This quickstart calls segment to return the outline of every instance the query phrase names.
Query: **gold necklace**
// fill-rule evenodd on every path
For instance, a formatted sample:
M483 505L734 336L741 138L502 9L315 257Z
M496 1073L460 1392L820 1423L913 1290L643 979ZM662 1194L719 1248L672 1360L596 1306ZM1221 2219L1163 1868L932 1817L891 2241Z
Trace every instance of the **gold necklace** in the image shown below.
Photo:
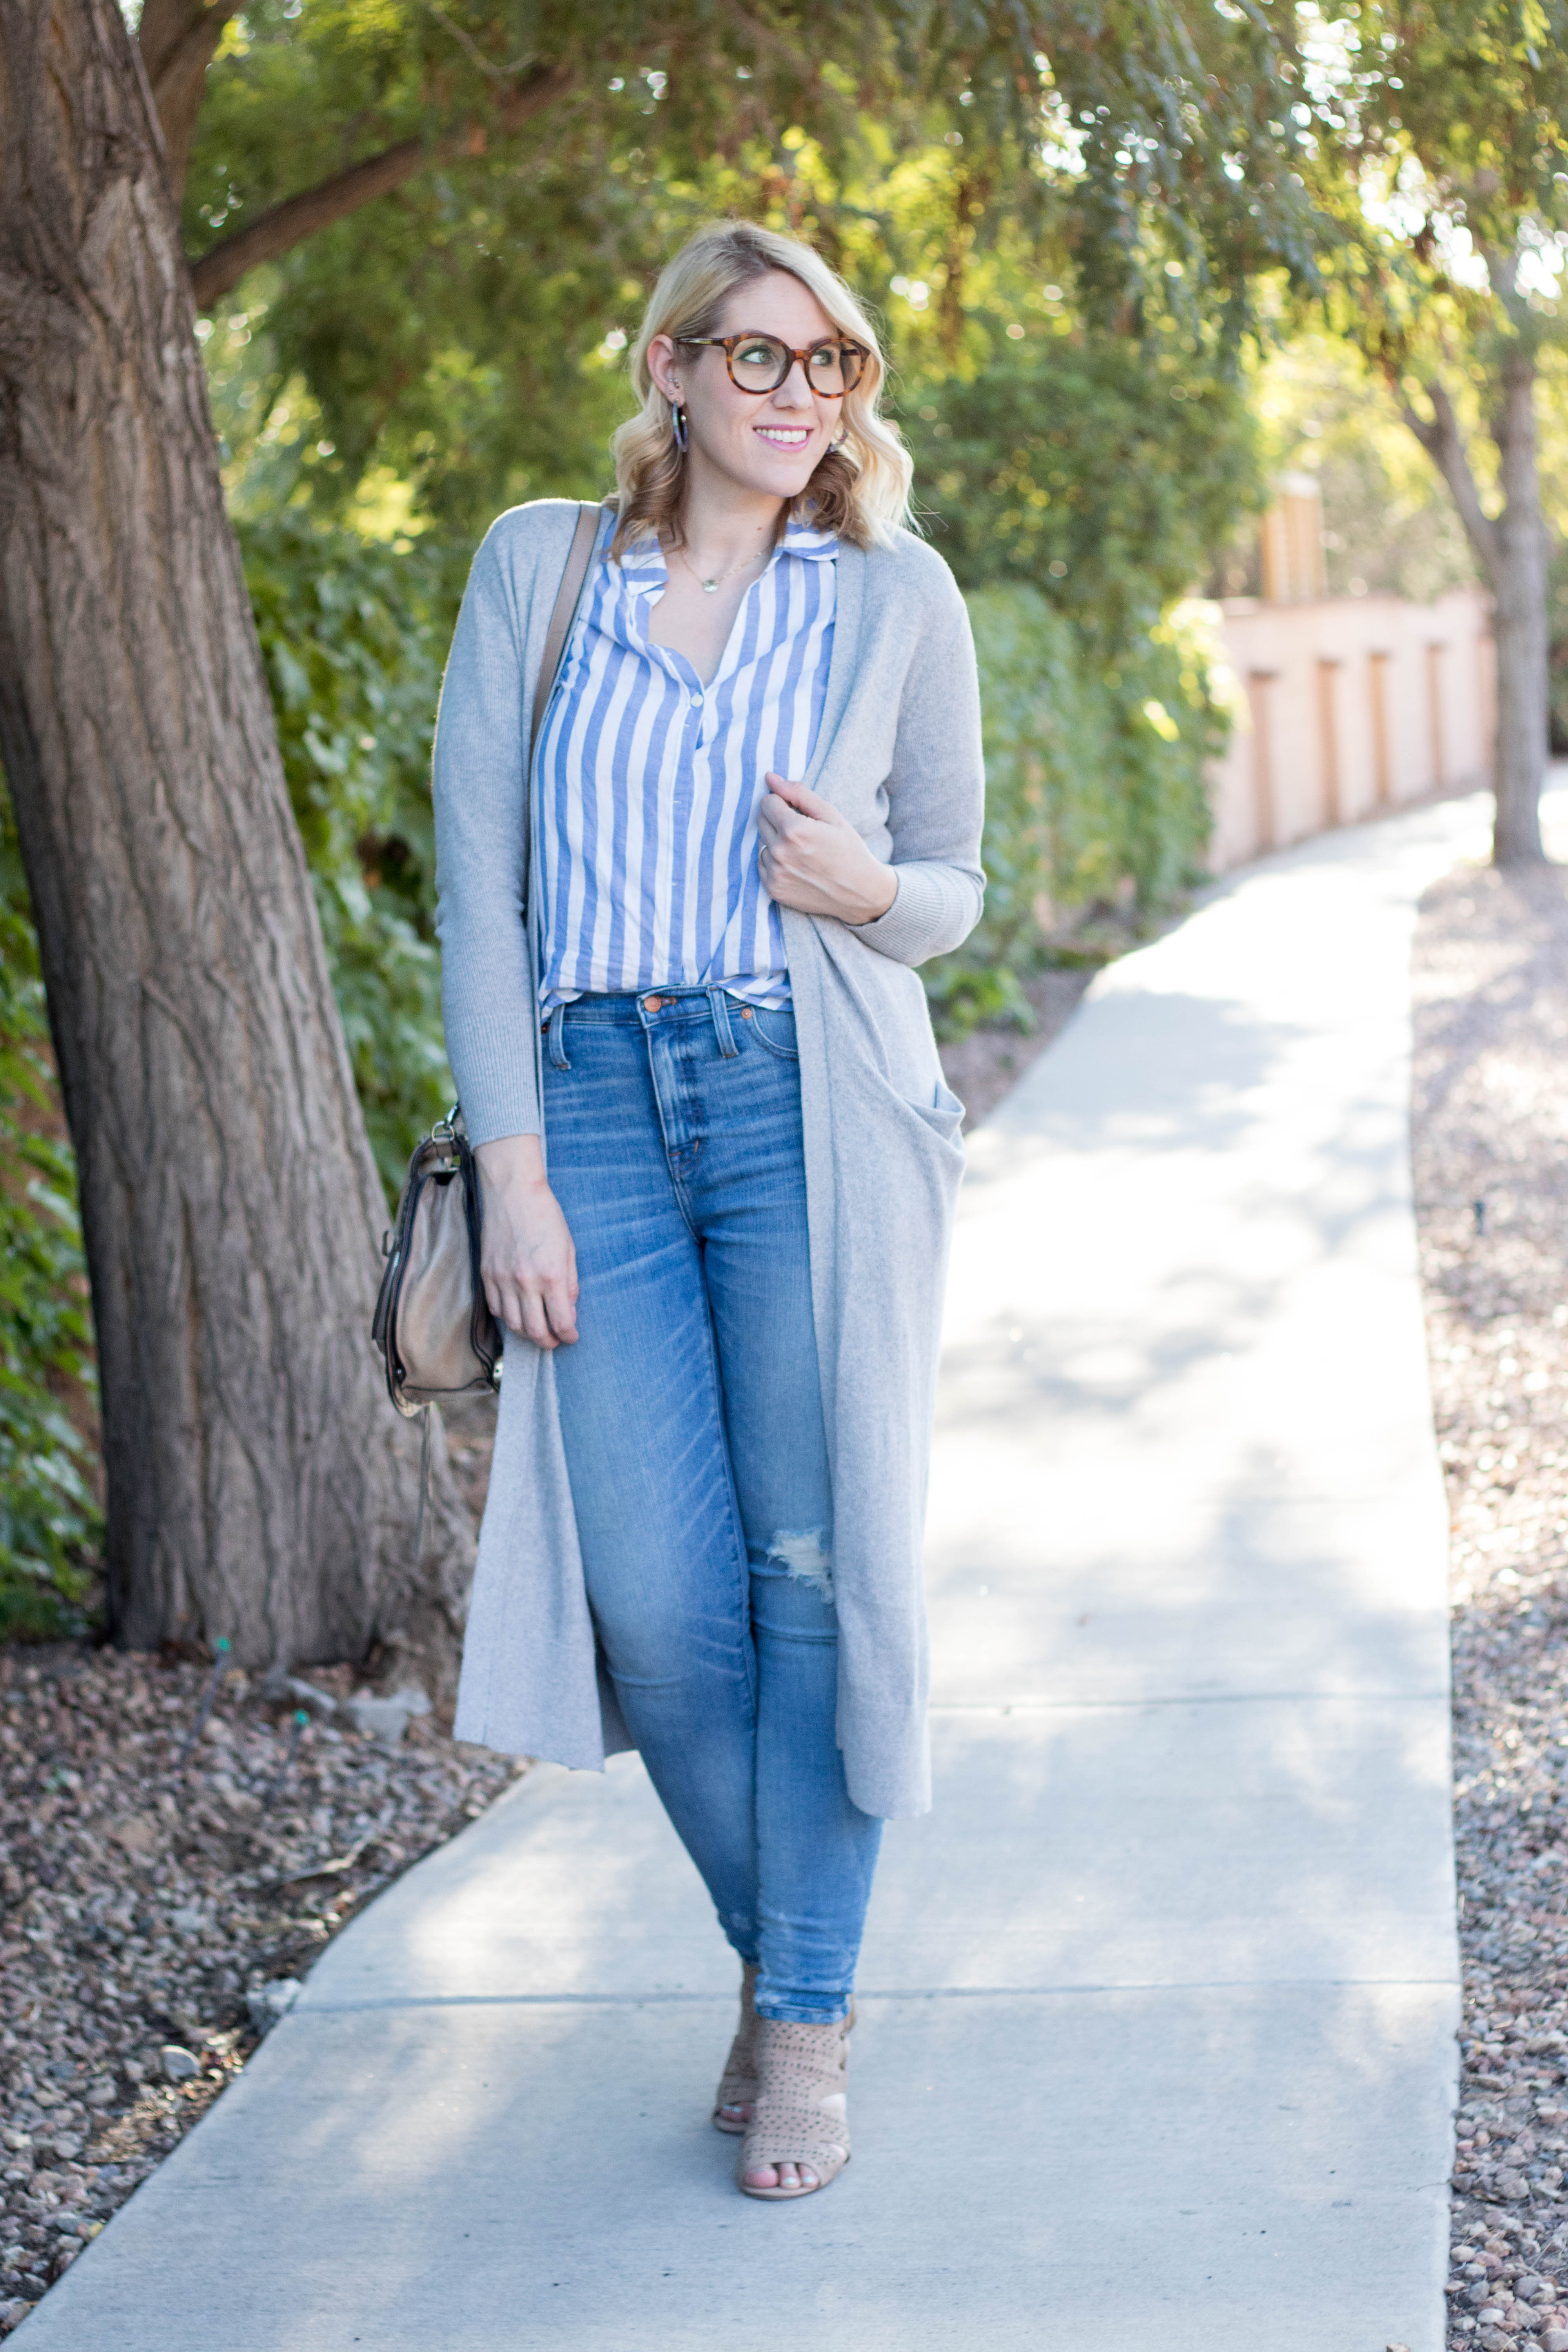
M676 552L689 572L707 593L716 593L721 583L758 562L758 552L754 552L740 563L719 574L705 580L687 558L684 548L677 548Z

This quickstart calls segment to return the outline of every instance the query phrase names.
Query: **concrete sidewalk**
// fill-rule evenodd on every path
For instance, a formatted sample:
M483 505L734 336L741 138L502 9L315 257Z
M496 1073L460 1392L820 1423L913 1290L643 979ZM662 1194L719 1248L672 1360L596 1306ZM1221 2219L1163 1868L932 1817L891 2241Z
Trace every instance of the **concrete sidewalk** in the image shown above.
M632 1759L600 1779L543 1769L390 1891L334 1945L238 2084L91 2246L18 2334L25 2352L700 2352L832 2341L853 2352L1440 2352L1457 1983L1448 1810L1446 1528L1427 1399L1407 1170L1407 947L1418 892L1485 833L1475 802L1331 836L1233 878L1172 935L1104 974L1068 1028L975 1141L956 1249L931 1511L937 1810L889 1832L868 1935L851 2074L857 2158L828 2194L784 2209L742 2200L706 2107L731 2022L733 1973L697 1882Z

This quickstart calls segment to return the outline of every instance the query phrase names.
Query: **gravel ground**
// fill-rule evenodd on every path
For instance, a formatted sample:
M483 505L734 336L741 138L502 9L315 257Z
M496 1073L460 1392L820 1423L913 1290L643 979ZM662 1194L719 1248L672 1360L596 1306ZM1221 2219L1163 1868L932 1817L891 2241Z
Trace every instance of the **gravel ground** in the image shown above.
M352 1914L393 1877L483 1810L521 1766L451 1742L423 1719L381 1721L356 1704L348 1669L321 1673L273 1696L238 1669L221 1675L205 1728L183 1763L181 1755L216 1677L206 1662L91 1649L84 1644L0 1652L0 2333L8 2332L236 2074L258 2041L250 1995L264 2013L263 1986L296 1979Z
M1451 1507L1456 1810L1464 1979L1463 2071L1454 2191L1449 2346L1568 2352L1568 873L1554 868L1517 877L1464 866L1425 899L1416 944L1415 1181L1436 1415Z

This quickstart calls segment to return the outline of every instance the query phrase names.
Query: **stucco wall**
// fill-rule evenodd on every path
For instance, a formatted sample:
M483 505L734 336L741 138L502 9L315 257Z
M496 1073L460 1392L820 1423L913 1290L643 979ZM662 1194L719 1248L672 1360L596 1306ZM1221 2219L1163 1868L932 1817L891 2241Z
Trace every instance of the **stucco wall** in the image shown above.
M1237 599L1221 606L1223 640L1237 689L1237 721L1226 756L1213 771L1214 835L1210 862L1217 872L1322 830L1439 792L1468 789L1489 780L1493 718L1493 654L1486 601L1479 591L1460 591L1426 606L1384 594L1282 604Z

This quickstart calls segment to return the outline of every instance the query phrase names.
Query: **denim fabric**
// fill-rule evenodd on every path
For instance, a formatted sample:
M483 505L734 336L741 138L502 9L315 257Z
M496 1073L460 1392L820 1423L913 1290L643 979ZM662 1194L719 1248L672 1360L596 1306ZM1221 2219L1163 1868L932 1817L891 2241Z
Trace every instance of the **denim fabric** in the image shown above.
M578 1341L554 1357L562 1428L596 1637L630 1731L735 1950L758 1965L757 2008L765 2016L813 2023L846 2014L882 1826L850 1802L837 1740L837 1628L831 1587L831 1494L813 1322L798 1075L793 1015L740 1004L720 991L584 997L552 1013L543 1075L550 1180L574 1236L579 1276Z

